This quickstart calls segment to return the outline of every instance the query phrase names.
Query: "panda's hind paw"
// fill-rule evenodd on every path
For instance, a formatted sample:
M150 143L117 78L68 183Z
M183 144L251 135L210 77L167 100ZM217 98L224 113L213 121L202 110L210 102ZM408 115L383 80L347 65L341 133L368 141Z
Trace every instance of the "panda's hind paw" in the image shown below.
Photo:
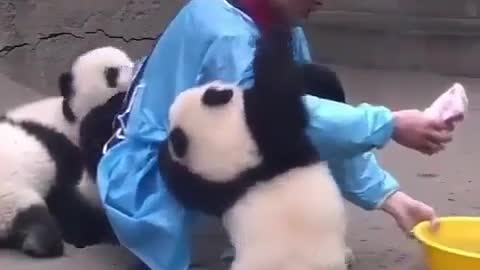
M15 219L12 228L12 233L10 241L12 246L16 247L29 256L42 258L49 257L58 257L64 255L64 245L61 233L54 219L50 215L47 208L42 205L36 205L28 208L18 214Z

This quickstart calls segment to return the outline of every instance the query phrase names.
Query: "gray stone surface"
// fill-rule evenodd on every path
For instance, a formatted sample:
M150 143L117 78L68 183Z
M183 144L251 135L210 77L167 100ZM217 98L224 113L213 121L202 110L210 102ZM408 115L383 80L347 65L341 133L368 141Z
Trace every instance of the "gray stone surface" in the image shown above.
M33 0L2 0L0 4L0 72L41 92L51 94L56 92L56 79L59 73L67 68L75 56L94 47L108 45L114 45L124 49L134 57L142 56L149 51L155 39L162 31L183 4L184 0L84 0L80 1L68 0L47 0L43 1Z
M335 10L351 12L383 13L409 15L439 17L451 17L455 18L462 17L478 17L479 13L480 3L475 0L424 0L420 1L416 0L365 0L361 1L353 0L335 0L333 1L325 1L327 10Z
M33 101L42 97L43 96L36 91L9 79L6 75L0 74L0 116L5 110L23 103Z
M477 164L480 157L480 146L477 142L480 131L477 119L480 115L480 79L472 79L461 77L452 77L416 72L398 72L345 68L337 68L348 92L349 100L354 104L365 102L387 105L393 109L410 108L424 108L456 80L463 83L467 89L471 104L470 112L466 120L456 132L454 141L450 144L445 152L433 157L426 157L402 148L394 144L389 144L384 150L379 152L379 160L401 183L403 189L415 197L433 205L438 211L439 215L480 215L480 201L478 197L480 182L476 180L478 173ZM400 270L425 270L422 250L416 241L408 239L400 232L391 218L379 212L366 212L348 204L349 220L349 230L348 241L359 259L352 270L375 270L379 269ZM119 248L104 246L99 246L81 250L69 248L66 257L53 260L34 260L10 251L0 251L0 270L58 270L62 269L77 270L130 270L136 263L133 257L127 252ZM204 230L196 232L195 262L209 266L209 269L222 270L226 267L217 260L226 244L225 235L221 233L217 222L208 219ZM27 93L28 91L21 92L19 88L15 91L0 87L0 100L7 101L4 105L30 96L17 97L18 93ZM0 76L0 85L12 84Z
M310 18L307 28L313 50L318 60L329 63L371 68L429 71L451 75L464 75L474 77L480 76L480 18L478 13L480 2L471 0L458 1L450 0L437 1L433 0L423 1L370 0L364 1L346 0L342 1L330 1L326 8Z
M0 251L0 265L1 269L10 270L95 270L133 270L138 265L136 260L131 255L131 254L121 249L108 246L98 246L81 250L70 247L66 250L67 254L63 257L56 259L33 259L13 251Z

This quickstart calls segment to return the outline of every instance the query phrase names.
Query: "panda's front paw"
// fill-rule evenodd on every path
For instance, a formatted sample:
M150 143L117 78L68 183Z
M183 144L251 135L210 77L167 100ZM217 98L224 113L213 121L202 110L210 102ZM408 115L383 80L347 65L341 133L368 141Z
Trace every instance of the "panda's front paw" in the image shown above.
M64 245L63 240L59 232L56 228L44 226L44 224L40 224L37 226L32 226L27 230L26 235L21 244L21 250L26 254L32 257L43 258L48 258L59 257L64 254Z
M51 241L46 241L42 242L34 237L27 237L24 242L22 246L22 251L27 255L38 258L50 258L59 257L63 256L64 252L64 245L62 241L55 240Z
M66 243L75 247L76 248L81 249L98 244L102 243L102 236L97 232L92 230L84 229L77 228L77 230L64 231L63 233L64 239Z
M64 251L64 244L61 232L52 216L49 213L45 206L38 204L40 205L33 205L19 212L18 213L13 221L8 241L8 245L16 249L18 249L30 256L43 258L50 257L58 257L63 255Z

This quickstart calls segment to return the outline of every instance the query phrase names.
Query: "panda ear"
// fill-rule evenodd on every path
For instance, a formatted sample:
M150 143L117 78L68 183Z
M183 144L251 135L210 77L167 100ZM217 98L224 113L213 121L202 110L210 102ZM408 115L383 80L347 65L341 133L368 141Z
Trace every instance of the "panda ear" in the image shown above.
M206 105L207 106L212 107L226 104L232 99L233 95L233 90L229 89L224 89L220 90L215 88L210 88L205 91L205 92L202 97L202 103Z
M107 67L104 72L106 81L109 88L116 88L118 85L118 80L120 72L118 67Z
M186 155L188 147L188 140L186 135L184 131L181 129L177 127L172 130L169 135L169 140L171 147L171 149L177 158L182 158Z
M59 86L61 96L68 99L69 98L73 95L73 76L71 72L65 72L61 74L58 80L58 88Z

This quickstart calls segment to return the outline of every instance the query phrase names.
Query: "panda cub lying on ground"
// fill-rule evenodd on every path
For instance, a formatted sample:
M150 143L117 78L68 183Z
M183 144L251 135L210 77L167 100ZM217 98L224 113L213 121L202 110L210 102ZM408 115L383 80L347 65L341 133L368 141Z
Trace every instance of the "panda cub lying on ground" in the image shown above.
M2 135L0 142L0 159L2 164L0 168L0 246L22 250L26 254L36 257L50 257L63 255L63 238L68 232L78 230L69 228L78 220L86 220L95 221L100 220L98 214L78 191L78 183L85 175L81 152L78 146L79 124L84 116L95 107L102 105L131 81L128 67L133 64L126 54L120 50L110 47L105 47L89 51L76 59L70 72L63 73L59 79L62 96L47 98L20 106L7 112L0 120L0 131ZM88 229L96 228L94 223ZM80 217L72 219L76 215Z
M223 218L224 224L237 253L231 269L237 270L258 269L346 270L345 257L345 240L346 222L343 200L326 162L320 161L319 156L305 132L308 122L308 117L303 100L305 86L315 82L306 74L315 66L305 65L300 67L294 62L290 31L276 31L260 38L254 62L254 86L250 89L242 89L238 86L215 82L187 90L176 98L169 112L170 130L168 139L160 146L159 153L160 170L169 188L178 200L188 208ZM337 99L345 98L337 95Z

